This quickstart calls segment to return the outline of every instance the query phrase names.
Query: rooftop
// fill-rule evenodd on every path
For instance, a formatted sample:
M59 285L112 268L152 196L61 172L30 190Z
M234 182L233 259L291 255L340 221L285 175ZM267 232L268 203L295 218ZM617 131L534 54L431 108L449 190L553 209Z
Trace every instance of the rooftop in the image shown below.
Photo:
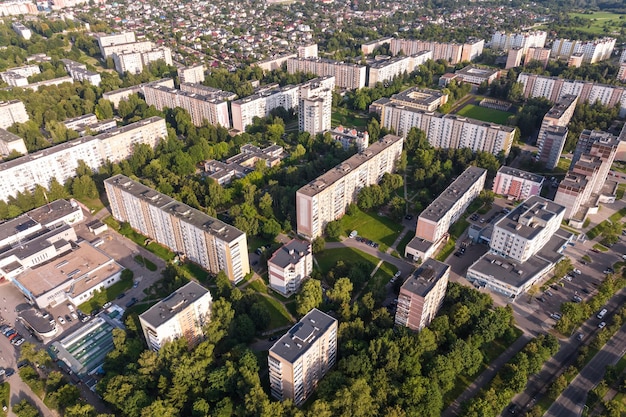
M168 296L153 306L148 310L140 315L141 319L148 323L152 328L157 328L171 319L192 304L197 300L209 292L208 290L194 281L191 281Z
M512 234L520 236L530 240L537 236L543 229L547 223L565 211L565 207L554 202L538 196L532 196L515 208L509 213L495 224L495 227L502 229Z
M463 195L482 177L486 177L487 170L481 168L470 166L449 185L427 208L423 210L419 217L434 221L440 221L458 200Z
M44 226L53 226L66 216L70 215L71 213L78 212L82 210L76 202L59 199L40 207L32 210L27 213L28 217L41 224Z
M24 140L20 137L4 129L0 128L0 141L7 143L18 141Z
M268 262L285 269L287 266L297 264L303 257L308 255L311 253L310 248L310 242L298 240L293 238L292 240L277 250L268 261Z
M441 91L416 87L413 87L391 96L391 101L404 104L410 106L413 104L420 106L429 106L441 100L444 95Z
M563 96L560 100L557 101L554 105L547 113L544 117L550 118L557 119L561 118L566 111L577 101L578 97L576 95L568 94Z
M550 262L537 256L530 257L525 263L519 263L511 259L507 258L489 252L477 260L470 268L495 279L514 288L518 288L536 275L550 265Z
M345 176L349 172L356 169L363 164L390 146L399 141L403 141L402 137L389 134L384 137L367 148L365 150L354 155L348 159L299 189L298 193L306 195L313 196Z
M509 175L531 181L538 183L542 183L545 179L543 176L513 168L506 166L502 166L498 171L498 173Z
M483 68L476 67L471 65L463 68L463 69L456 71L456 74L463 76L464 75L468 75L482 77L490 77L499 72L499 69Z
M450 266L429 257L403 284L402 289L422 297L426 297L431 290L436 284L449 270Z
M310 311L283 336L271 347L269 351L289 362L293 363L323 334L335 324L337 320L315 308Z

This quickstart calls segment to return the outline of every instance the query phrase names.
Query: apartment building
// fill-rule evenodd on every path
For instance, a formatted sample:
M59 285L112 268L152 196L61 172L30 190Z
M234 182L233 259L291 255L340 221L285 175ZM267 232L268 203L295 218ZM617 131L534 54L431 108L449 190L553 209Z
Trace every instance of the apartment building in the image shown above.
M391 41L392 37L386 37L363 43L361 46L361 51L362 51L364 55L369 55L373 53L375 49L381 46L386 44L389 45Z
M205 96L209 98L213 98L222 100L231 101L237 98L236 94L232 92L226 91L220 89L207 86L200 84L180 83L180 90L196 94Z
M160 47L156 48L150 43L149 47L140 42L133 45L131 49L125 49L111 53L115 65L115 69L121 74L128 72L134 74L140 73L146 67L151 63L162 59L166 65L172 65L171 49L164 47ZM120 48L124 45L122 45L107 48ZM135 47L135 45L144 45L141 47Z
M484 82L491 84L494 80L498 78L499 74L499 70L495 70L490 68L483 68L470 65L462 69L456 71L455 74L461 81L476 85L480 85Z
M98 43L102 57L108 57L105 48L107 47L119 45L135 43L136 41L134 32L121 32L123 33L105 34L96 34L95 37Z
M546 68L549 61L551 49L549 48L532 47L527 49L524 58L524 65L528 65L532 61L538 61L542 63L544 68Z
M576 147L573 153L572 160L569 168L573 167L583 154L587 154L591 153L593 144L597 142L605 143L609 143L613 141L618 141L617 137L607 132L596 130L592 130L585 129L581 133L577 142Z
M12 25L13 30L20 36L25 39L28 40L31 38L32 34L31 30L21 23L19 22L13 22Z
M405 250L405 256L424 260L430 257L442 243L447 240L449 226L457 221L471 203L483 190L487 174L486 169L470 166L460 175L418 216L415 237L407 246Z
M348 205L355 202L359 191L364 187L378 183L384 174L393 172L397 160L402 152L403 138L392 135L386 135L385 137L368 147L365 151L358 153L301 188L296 192L297 233L311 240L323 234L325 228L328 222L336 220L344 214Z
M28 14L35 14L39 13L37 5L33 3L26 0L14 0L0 4L0 16L6 16Z
M64 83L73 83L73 79L69 76L65 76L52 79L29 84L23 87L26 89L29 89L37 91L42 87L60 85Z
M569 94L564 96L547 112L542 121L541 127L537 139L538 155L537 159L546 166L547 169L554 169L558 163L566 139L567 133L566 127L569 123L574 113L578 98L576 95Z
M415 331L421 331L424 327L428 326L437 313L443 303L449 278L450 266L446 264L433 259L427 259L403 284L399 293L395 321L396 326L403 326Z
M555 59L561 59L568 60L573 54L582 54L582 62L591 64L605 60L610 58L615 47L616 39L608 37L603 38L590 41L585 41L565 39L556 39L553 44L551 50L551 57Z
M19 192L31 192L37 183L47 187L53 178L62 183L74 176L80 160L95 171L107 161L118 162L129 157L133 153L133 148L136 144L143 143L153 147L163 138L167 135L165 120L158 117L152 117L120 128L110 130L94 137L88 136L64 143L0 164L0 199L5 201Z
M156 85L162 85L170 88L174 88L174 80L171 78L166 78L151 82L139 84L138 85L103 93L103 98L112 102L114 108L118 109L119 103L123 100L127 100L132 94L136 94L141 93L145 96L144 90L147 86Z
M294 238L276 251L268 261L268 271L270 287L285 296L289 296L295 292L298 291L303 281L310 276L313 266L313 258L310 242L295 239Z
M493 184L493 190L495 194L503 196L511 200L525 200L532 196L539 195L545 180L543 176L506 166L502 166L498 171Z
M423 51L432 51L432 59L435 60L443 59L447 61L452 65L465 61L472 61L482 54L484 43L484 39L472 39L463 44L451 43L447 43L409 39L401 39L395 38L390 40L390 50L393 56L398 55L401 51L406 55L413 55Z
M518 33L509 33L501 31L496 31L493 35L490 44L491 50L508 51L515 48L521 48L524 54L530 48L544 48L547 37L547 33L544 31L534 31Z
M291 398L296 406L302 405L314 392L319 382L335 364L337 359L337 320L317 309L313 309L308 313L269 349L268 358L271 396L281 401Z
M287 155L284 151L283 147L276 145L271 145L262 149L251 144L246 144L241 146L240 153L229 158L224 162L213 160L209 160L204 163L204 169L207 177L212 178L221 185L225 185L229 183L234 179L242 178L253 172L256 167L257 162L264 161L267 167L273 167L279 164Z
M267 117L271 111L279 107L282 107L287 110L297 108L299 100L299 86L288 85L283 87L275 87L264 90L250 96L236 100L231 103L232 121L233 128L239 131L244 132L247 126L252 125L254 117Z
M180 84L184 83L193 84L201 84L205 79L205 69L204 65L194 65L196 66L183 67L177 68L177 73L179 80Z
M297 49L297 56L300 58L314 58L318 57L318 47L317 43L311 43L313 44L300 45Z
M341 88L351 90L361 88L365 86L366 76L366 67L361 65L339 62L328 59L316 58L291 58L287 60L287 73L294 74L298 72L313 73L319 76L334 76L336 85Z
M24 155L28 153L24 140L20 137L4 129L0 128L0 156L5 157L14 152Z
M335 86L335 80L333 76L321 77L299 85L299 102L298 113L299 131L304 132L309 132L313 137L318 134L331 129L332 96Z
M249 265L246 234L238 229L175 200L122 175L117 175L105 180L105 187L113 216L119 221L128 222L132 228L213 273L224 271L232 283L239 283L250 270Z
M620 106L620 117L626 116L626 87L613 86L578 80L568 80L555 77L540 76L535 74L521 73L518 77L518 81L524 85L524 95L526 98L535 97L544 97L550 101L556 102L568 94L572 94L577 96L580 103L585 102L593 103L598 101L606 107Z
M375 61L368 66L368 79L367 86L371 88L375 87L377 83L391 82L393 79L406 73L409 74L416 70L419 66L424 64L430 59L432 59L432 51L422 51L417 54L408 56L404 56L388 57Z
M38 65L28 65L24 66L12 68L0 73L0 78L10 86L15 87L25 86L29 84L28 77L33 75L40 74L40 69Z
M513 48L509 49L505 66L505 69L515 68L521 65L522 59L524 55L524 50L518 46Z
M185 109L190 114L192 122L195 126L201 126L206 121L210 124L229 128L230 124L228 108L228 102L217 95L209 96L183 90L179 90L162 85L153 84L144 86L143 90L145 99L148 105L153 105L159 110L179 107Z
M393 94L390 98L382 98L373 102L370 106L369 112L376 113L382 116L383 112L383 108L387 103L392 103L409 108L431 112L435 111L440 106L446 103L449 95L443 93L439 90L427 89L416 87L412 87L397 94Z
M429 142L432 146L442 148L469 148L473 151L483 151L492 153L496 155L502 152L507 156L512 146L514 134L514 129L510 127L486 122L451 114L443 114L410 108L392 101L382 106L381 117L381 125L388 129L392 129L399 135L405 137L413 127L424 131Z
M254 63L254 65L259 67L265 71L270 71L282 69L282 65L286 63L289 59L298 57L296 53L286 54L274 57Z
M344 149L348 149L353 146L355 146L358 152L363 152L369 145L369 135L367 131L360 132L355 129L348 129L340 125L330 131L330 132L333 139L341 143Z
M617 80L622 81L622 82L626 81L626 62L622 63L621 63L619 68L617 76L616 75Z
M0 101L0 128L5 129L11 126L15 123L23 123L29 120L29 117L27 113L24 105L22 101L16 100L11 100L9 101Z
M203 327L209 323L211 318L212 296L208 290L194 281L191 281L157 303L139 316L139 319L146 342L149 348L154 351L158 351L167 342L182 338L186 339L190 348L201 342L204 338Z
M92 71L87 70L86 65L78 62L67 59L61 59L67 72L71 76L74 81L84 82L85 81L97 86L101 83L101 77L99 73Z

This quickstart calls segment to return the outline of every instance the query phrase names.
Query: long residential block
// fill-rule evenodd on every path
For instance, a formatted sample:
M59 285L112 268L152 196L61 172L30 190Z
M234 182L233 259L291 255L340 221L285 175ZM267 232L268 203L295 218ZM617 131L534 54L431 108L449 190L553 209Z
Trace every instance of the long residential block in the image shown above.
M287 60L287 70L291 75L298 72L313 73L319 76L334 76L336 85L341 88L348 89L358 89L365 86L366 78L366 67L362 65L341 62L320 58L291 58Z
M250 270L248 255L246 234L238 229L203 213L122 175L117 175L105 180L105 187L113 216L119 221L127 222L134 229L213 273L224 271L232 283L239 283Z

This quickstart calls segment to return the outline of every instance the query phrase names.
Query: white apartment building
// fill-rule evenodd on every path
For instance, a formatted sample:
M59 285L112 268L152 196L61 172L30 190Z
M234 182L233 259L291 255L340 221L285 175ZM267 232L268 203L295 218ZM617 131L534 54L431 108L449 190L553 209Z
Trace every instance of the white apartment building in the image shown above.
M512 146L514 134L514 129L510 127L486 122L450 114L443 114L415 109L392 101L382 106L381 115L381 125L388 129L392 129L399 135L406 137L413 126L425 132L429 142L432 146L442 148L469 148L473 151L483 151L492 153L496 155L502 152L507 156Z
M295 292L298 291L303 281L310 276L313 266L313 258L310 242L293 239L277 250L268 261L268 271L270 287L285 296L289 296Z
M191 281L162 300L140 315L139 318L145 339L149 348L155 351L159 350L166 342L182 338L186 339L191 348L204 339L203 327L209 323L211 317L212 297L209 290L195 282Z
M5 82L10 86L18 87L21 86L25 86L29 84L27 77L41 73L40 69L38 65L27 65L9 69L8 70L0 73L0 76L4 82Z
M620 65L617 76L616 75L617 80L622 81L622 82L626 81L626 62L624 62L620 64Z
M359 191L364 187L377 184L385 173L391 173L395 168L395 164L402 152L403 138L392 135L386 135L385 137L370 146L364 151L353 156L301 188L296 192L297 232L308 239L313 239L323 234L325 228L328 222L336 220L343 216L348 205L355 202Z
M25 14L35 14L39 13L35 4L27 0L13 0L8 2L0 4L0 16L22 15Z
M398 302L395 317L395 324L399 326L403 326L416 331L421 331L424 327L428 326L439 310L442 305L446 292L449 276L450 266L446 264L433 259L428 259L403 283L398 296Z
M287 60L287 73L294 74L298 72L313 73L319 76L334 76L336 85L341 88L352 90L361 88L365 86L366 76L366 67L361 65L340 62L327 59L317 58L291 58Z
M141 93L145 95L145 91L144 90L146 86L157 85L163 85L170 88L174 88L174 80L171 78L166 78L151 82L144 83L129 87L115 90L108 92L103 93L103 98L112 102L113 105L116 110L122 100L127 100L133 94Z
M151 63L162 59L167 65L172 65L171 50L166 47L153 48L153 45L147 50L134 50L118 52L113 52L111 55L115 64L116 71L120 73L128 72L134 74L142 72L144 68Z
M364 151L369 145L369 136L368 131L360 132L355 129L351 129L345 128L341 125L330 131L332 138L337 141L341 143L344 149L348 149L352 146L356 147L358 152Z
M432 60L444 59L453 65L463 61L472 61L482 54L484 43L484 39L476 40L469 40L465 44L449 43L444 43L432 41L428 41L409 39L401 39L395 38L390 40L390 50L393 55L398 55L401 50L406 55L412 55L417 54L422 51L432 51Z
M515 48L521 48L525 54L528 48L544 48L547 37L547 32L543 31L534 31L519 33L508 33L500 31L496 31L492 37L490 45L491 49L505 51Z
M538 154L537 159L544 164L549 169L554 169L558 163L562 150L564 146L567 134L566 128L570 121L574 113L578 99L578 95L568 94L560 98L548 112L544 116L538 136L537 140Z
M318 57L318 47L317 43L312 43L314 44L302 45L298 46L297 51L297 56L300 58L314 58Z
M4 129L0 128L0 156L5 157L13 152L17 152L23 155L28 153L24 140L20 137Z
M298 111L299 131L308 132L314 137L314 136L331 128L332 96L335 86L335 80L333 76L321 77L299 85L299 102Z
M16 100L12 100L10 101L0 101L0 128L6 129L11 126L15 123L23 123L29 120L29 117L27 113L24 105L22 101Z
M31 30L21 23L19 22L13 22L12 25L13 30L20 36L25 39L28 40L31 38L32 34Z
M494 193L508 198L512 200L525 200L534 195L539 195L545 180L543 176L513 168L506 166L502 166L498 171L494 180L493 189Z
M0 164L0 200L6 200L19 192L32 191L37 183L47 187L54 178L62 184L69 178L74 177L79 160L84 161L87 166L96 171L105 161L118 162L130 156L135 144L144 143L154 147L161 139L166 137L167 133L164 119L157 117L152 117L132 124L103 133L94 137L88 136L58 145Z
M134 32L122 32L124 33L106 34L99 34L95 36L99 46L101 54L104 58L108 57L104 48L106 47L118 45L123 44L127 44L136 42L136 40Z
M420 53L408 56L398 56L387 59L376 61L369 65L368 72L368 81L367 86L371 88L375 87L378 82L385 83L383 82L391 81L396 77L403 75L405 73L410 74L427 61L432 58L432 51L421 51Z
M127 222L134 229L202 267L214 274L224 271L232 283L239 283L250 271L246 234L238 229L188 206L122 175L117 175L105 180L105 187L113 216L116 220Z
M591 64L605 60L610 58L615 47L616 39L607 37L590 41L586 41L563 39L556 39L553 44L551 50L551 57L555 59L563 59L567 60L573 55L579 53L583 54L582 62Z
M259 61L253 64L259 67L265 71L270 71L277 70L281 69L283 64L287 62L288 59L297 57L296 53L291 54L287 54L273 57L265 60Z
M335 364L337 359L337 320L317 309L313 309L308 313L269 349L268 359L271 396L281 401L291 398L296 406L302 405L314 392L319 382Z
M194 66L177 68L177 72L180 84L186 83L193 84L198 84L202 83L205 79L205 69L204 65L198 65Z
M299 86L288 85L283 87L278 87L265 90L253 95L236 100L231 103L232 120L233 128L239 131L244 132L247 126L252 124L254 117L267 117L274 108L282 107L287 110L298 107L299 95Z
M87 70L86 65L78 62L67 59L60 59L64 64L66 70L73 80L78 81L85 81L97 86L101 83L101 77L99 73L92 71Z
M228 102L219 97L219 93L213 96L207 96L190 92L167 87L166 86L153 84L154 85L146 85L143 89L145 100L148 105L153 105L159 110L179 107L187 110L191 117L192 123L196 126L201 126L205 120L212 125L221 126L229 128L230 126L228 107Z

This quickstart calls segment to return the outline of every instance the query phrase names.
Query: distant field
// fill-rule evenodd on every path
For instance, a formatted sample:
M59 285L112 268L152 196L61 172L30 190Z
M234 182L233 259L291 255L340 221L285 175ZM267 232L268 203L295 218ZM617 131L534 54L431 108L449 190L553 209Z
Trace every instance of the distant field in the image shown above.
M498 110L481 107L476 105L468 104L459 110L456 114L467 117L483 121L506 125L508 118L513 115L512 113Z
M619 31L622 25L622 23L626 21L626 15L607 12L596 12L591 14L577 13L569 13L570 18L577 17L588 21L587 25L584 26L572 27L588 33L600 35L607 35L614 31ZM606 32L605 30L605 23L610 31Z

